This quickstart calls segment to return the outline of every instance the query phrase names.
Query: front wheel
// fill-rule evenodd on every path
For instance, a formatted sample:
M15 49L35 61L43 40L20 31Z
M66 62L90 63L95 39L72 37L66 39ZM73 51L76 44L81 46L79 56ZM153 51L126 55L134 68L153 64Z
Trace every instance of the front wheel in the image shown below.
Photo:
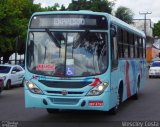
M50 109L48 108L46 109L49 114L58 113L59 111L59 109Z
M25 79L23 77L22 84L21 82L20 87L24 87L24 83Z
M11 87L11 81L9 79L6 84L6 88L8 91Z
M114 115L116 115L119 110L119 108L122 103L123 90L121 86L118 91L117 103L115 107L113 107L110 111L109 109L109 114Z
M2 91L2 90L1 86L0 89L0 95Z

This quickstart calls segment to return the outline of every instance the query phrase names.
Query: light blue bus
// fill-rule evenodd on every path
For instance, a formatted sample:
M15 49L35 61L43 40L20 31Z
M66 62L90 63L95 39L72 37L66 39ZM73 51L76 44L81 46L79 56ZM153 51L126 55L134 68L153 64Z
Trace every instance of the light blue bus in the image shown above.
M26 80L24 89L25 93L25 104L26 108L46 108L48 113L56 112L62 109L81 110L90 110L109 111L113 113L116 113L121 103L131 97L138 100L138 94L146 77L146 53L145 34L137 29L114 17L106 13L87 11L53 11L51 12L38 12L33 14L29 23L26 50L26 59L25 68L26 72L25 77Z

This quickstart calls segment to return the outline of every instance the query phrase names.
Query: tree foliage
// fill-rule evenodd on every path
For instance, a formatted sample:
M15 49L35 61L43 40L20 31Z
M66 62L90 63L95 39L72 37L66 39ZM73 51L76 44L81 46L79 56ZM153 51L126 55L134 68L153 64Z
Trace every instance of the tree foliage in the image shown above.
M41 11L58 11L59 5L60 4L56 3L52 6L50 6L43 8L41 8Z
M18 36L20 36L23 43L23 47L19 53L24 53L25 42L26 38L27 25L30 17L33 12L38 10L39 8L40 10L40 5L35 5L33 4L33 0L1 0L0 3L0 57L3 56L4 60L4 62L7 62L9 58L9 57L12 53L16 52L16 41Z
M91 1L85 0L79 0L77 1L73 1L73 2L69 4L68 9L69 10L77 11L80 10L90 10L100 12L105 12L110 13L112 12L112 8L114 4L114 2L111 2L107 0L89 0Z
M3 57L4 62L8 62L10 55L14 53L15 52L17 52L16 45L17 40L20 39L22 42L23 48L20 49L22 50L18 50L19 55L20 54L24 54L25 50L25 46L28 24L29 20L31 16L34 12L47 11L53 11L62 10L60 11L69 10L90 10L94 11L111 13L112 11L112 7L113 7L115 3L108 0L78 0L76 1L72 0L72 3L70 3L67 9L64 5L59 6L57 3L52 6L47 7L43 8L42 9L41 4L34 4L33 1L35 0L0 0L0 57Z
M159 23L155 23L154 26L153 31L153 35L156 36L160 37L160 21L157 22Z
M133 19L134 13L133 13L131 9L130 11L130 9L126 7L121 6L119 7L118 7L115 13L115 16L125 22L129 24L133 23Z

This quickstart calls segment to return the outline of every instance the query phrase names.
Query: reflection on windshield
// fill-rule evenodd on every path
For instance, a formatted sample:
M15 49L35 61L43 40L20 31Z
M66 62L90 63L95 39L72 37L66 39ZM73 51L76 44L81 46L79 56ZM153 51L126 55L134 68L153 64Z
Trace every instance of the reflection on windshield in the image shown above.
M33 32L31 33L30 33L27 51L27 63L28 69L34 73L39 74L55 76L88 76L93 75L100 74L105 72L107 68L107 41L106 43L107 38L106 33L90 32L49 32L51 33L45 32ZM56 38L57 42L54 42ZM59 45L61 46L56 46Z

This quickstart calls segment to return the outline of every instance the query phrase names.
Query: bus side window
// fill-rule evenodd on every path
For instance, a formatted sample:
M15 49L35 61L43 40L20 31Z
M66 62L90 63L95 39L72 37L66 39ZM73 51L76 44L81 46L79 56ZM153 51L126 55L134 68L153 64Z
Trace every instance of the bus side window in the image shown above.
M115 26L113 25L111 25L111 30L112 32L110 33L114 32L112 33L116 33L115 34L111 34L111 37L110 40L111 38L111 57L112 69L113 69L117 68L118 64L118 53L117 49L118 51L117 42L117 31Z

